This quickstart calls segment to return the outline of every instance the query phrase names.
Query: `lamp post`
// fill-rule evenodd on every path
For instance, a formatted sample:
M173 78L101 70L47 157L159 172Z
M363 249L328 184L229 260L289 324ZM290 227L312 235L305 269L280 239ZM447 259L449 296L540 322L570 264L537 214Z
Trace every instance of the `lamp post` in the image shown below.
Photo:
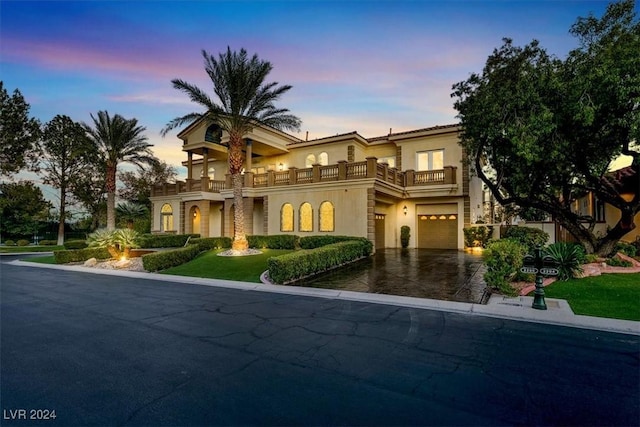
M536 274L535 281L534 302L533 300L532 308L542 310L546 310L545 294L543 284L544 276L557 276L559 272L557 268L557 263L552 257L543 255L543 251L541 246L538 246L534 251L534 255L529 254L524 257L521 272L532 274L530 273Z

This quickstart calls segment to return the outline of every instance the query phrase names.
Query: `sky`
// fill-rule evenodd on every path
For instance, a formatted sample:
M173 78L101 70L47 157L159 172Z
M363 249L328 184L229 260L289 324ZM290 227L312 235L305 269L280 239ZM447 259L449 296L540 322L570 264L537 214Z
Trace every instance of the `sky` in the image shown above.
M506 36L521 46L536 38L547 51L563 59L578 42L568 31L579 16L603 15L607 1L522 1L456 0L246 1L0 1L0 75L6 90L19 89L31 107L30 114L44 123L61 113L77 121L91 123L91 115L101 110L139 120L157 157L176 167L183 179L187 171L180 165L186 158L175 130L163 138L159 131L173 118L199 110L183 93L173 89L170 80L177 77L199 86L214 96L203 65L202 49L212 54L243 48L272 63L273 70L266 80L294 86L277 103L302 119L300 139L308 132L310 139L355 131L368 137L457 122L451 94L452 85L482 70L487 58Z

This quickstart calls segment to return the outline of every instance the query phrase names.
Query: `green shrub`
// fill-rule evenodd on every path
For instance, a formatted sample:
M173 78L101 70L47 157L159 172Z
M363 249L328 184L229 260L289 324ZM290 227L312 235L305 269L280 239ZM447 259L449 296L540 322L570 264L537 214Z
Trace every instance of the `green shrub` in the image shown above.
M232 243L232 239L228 237L212 237L208 238L193 238L189 240L188 245L199 245L202 250L206 250L226 248L230 248Z
M581 265L585 262L586 258L585 251L581 245L573 243L558 242L548 246L544 251L544 254L550 256L557 264L557 268L559 272L558 277L557 275L558 280L568 280L575 277L583 271Z
M80 249L84 249L88 247L87 241L83 240L71 240L69 241L65 241L63 245L64 245L65 249L70 250Z
M203 252L200 245L195 244L193 245L188 245L185 247L173 250L157 252L150 254L143 255L142 260L144 269L151 272L163 270L183 264L190 261Z
M53 246L57 245L57 241L55 240L40 240L38 244L41 246Z
M519 272L523 264L523 259L527 252L526 246L514 239L502 239L490 243L487 247L483 254L485 264L487 268L484 278L488 286L497 290L506 295L514 295L515 291L510 284L510 280Z
M585 262L583 263L594 263L598 262L599 257L595 254L586 254L585 257Z
M295 235L252 235L246 237L250 248L255 248L260 249L264 248L273 249L288 249L292 250L296 248L299 237Z
M352 236L330 235L319 235L315 236L307 236L300 238L299 243L300 248L305 249L313 249L344 241L357 240L362 238Z
M509 226L504 233L503 238L515 239L516 240L527 247L527 253L533 253L534 249L539 246L545 246L549 238L549 234L541 230L524 226Z
M189 234L175 235L171 234L161 235L150 234L142 236L139 243L141 248L154 248L183 247L190 238L199 238L200 234Z
M269 276L273 282L282 284L291 282L305 277L323 272L349 262L371 255L373 248L372 243L365 238L356 238L358 239L340 242L313 249L304 249L277 257L272 257L268 261Z
M63 264L73 262L83 262L91 258L101 259L110 259L111 257L109 251L105 248L85 248L85 249L53 251L53 253L57 264Z
M482 226L477 226L473 227L463 228L465 247L481 247L485 249L491 238L492 232L492 227Z
M616 252L621 252L626 255L630 257L632 257L636 256L638 250L634 244L629 243L620 241L616 245Z
M17 246L23 247L25 246L29 246L30 244L29 240L21 239L17 241Z
M6 246L16 246L16 243L12 240L8 239L10 240L6 240L5 243Z
M621 258L615 257L611 257L613 258L607 258L606 260L606 264L610 266L619 267L631 267L632 263L630 261L619 259Z
M406 249L409 245L410 235L410 227L405 225L402 225L400 229L400 235L401 247Z

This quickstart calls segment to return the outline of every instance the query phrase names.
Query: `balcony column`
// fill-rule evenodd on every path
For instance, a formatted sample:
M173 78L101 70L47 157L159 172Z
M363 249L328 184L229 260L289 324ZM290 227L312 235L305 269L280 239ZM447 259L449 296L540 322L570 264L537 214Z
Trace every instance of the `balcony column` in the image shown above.
M320 165L318 164L313 164L312 167L312 180L315 184L315 182L320 182Z
M347 161L343 160L337 161L338 165L338 180L342 181L347 179Z
M367 166L367 178L376 178L377 172L377 158L375 157L368 157L366 158Z
M413 186L415 182L415 171L411 169L406 171L405 172L405 186L410 187L408 186Z
M456 184L456 172L457 168L454 166L445 166L444 169L444 182L447 184Z
M289 183L290 185L297 184L297 168L295 167L290 167L289 170Z
M254 174L251 172L245 171L244 176L244 187L249 188L253 188L254 186Z
M187 175L187 179L189 180L193 178L192 170L193 164L193 154L192 152L188 152L187 155L188 155L187 166L188 170Z
M252 166L252 140L248 138L244 141L246 141L246 155L245 162L246 166L245 168L245 172L251 172Z

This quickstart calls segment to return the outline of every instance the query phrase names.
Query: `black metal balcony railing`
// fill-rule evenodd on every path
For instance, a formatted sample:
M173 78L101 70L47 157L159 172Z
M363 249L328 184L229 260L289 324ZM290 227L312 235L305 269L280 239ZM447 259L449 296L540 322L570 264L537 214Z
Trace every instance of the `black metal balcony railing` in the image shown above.
M409 170L402 172L383 163L378 163L374 156L363 161L350 163L341 160L337 164L324 166L316 165L310 168L298 169L293 167L285 171L270 171L261 174L245 173L245 179L244 186L257 188L325 182L356 179L373 178L399 186L408 187L449 184L456 184L456 166L445 166L442 170L420 171ZM229 174L226 180L210 180L207 176L200 179L189 179L171 184L157 184L152 187L151 196L175 195L179 193L195 191L204 191L218 193L225 189L231 189L231 180Z

